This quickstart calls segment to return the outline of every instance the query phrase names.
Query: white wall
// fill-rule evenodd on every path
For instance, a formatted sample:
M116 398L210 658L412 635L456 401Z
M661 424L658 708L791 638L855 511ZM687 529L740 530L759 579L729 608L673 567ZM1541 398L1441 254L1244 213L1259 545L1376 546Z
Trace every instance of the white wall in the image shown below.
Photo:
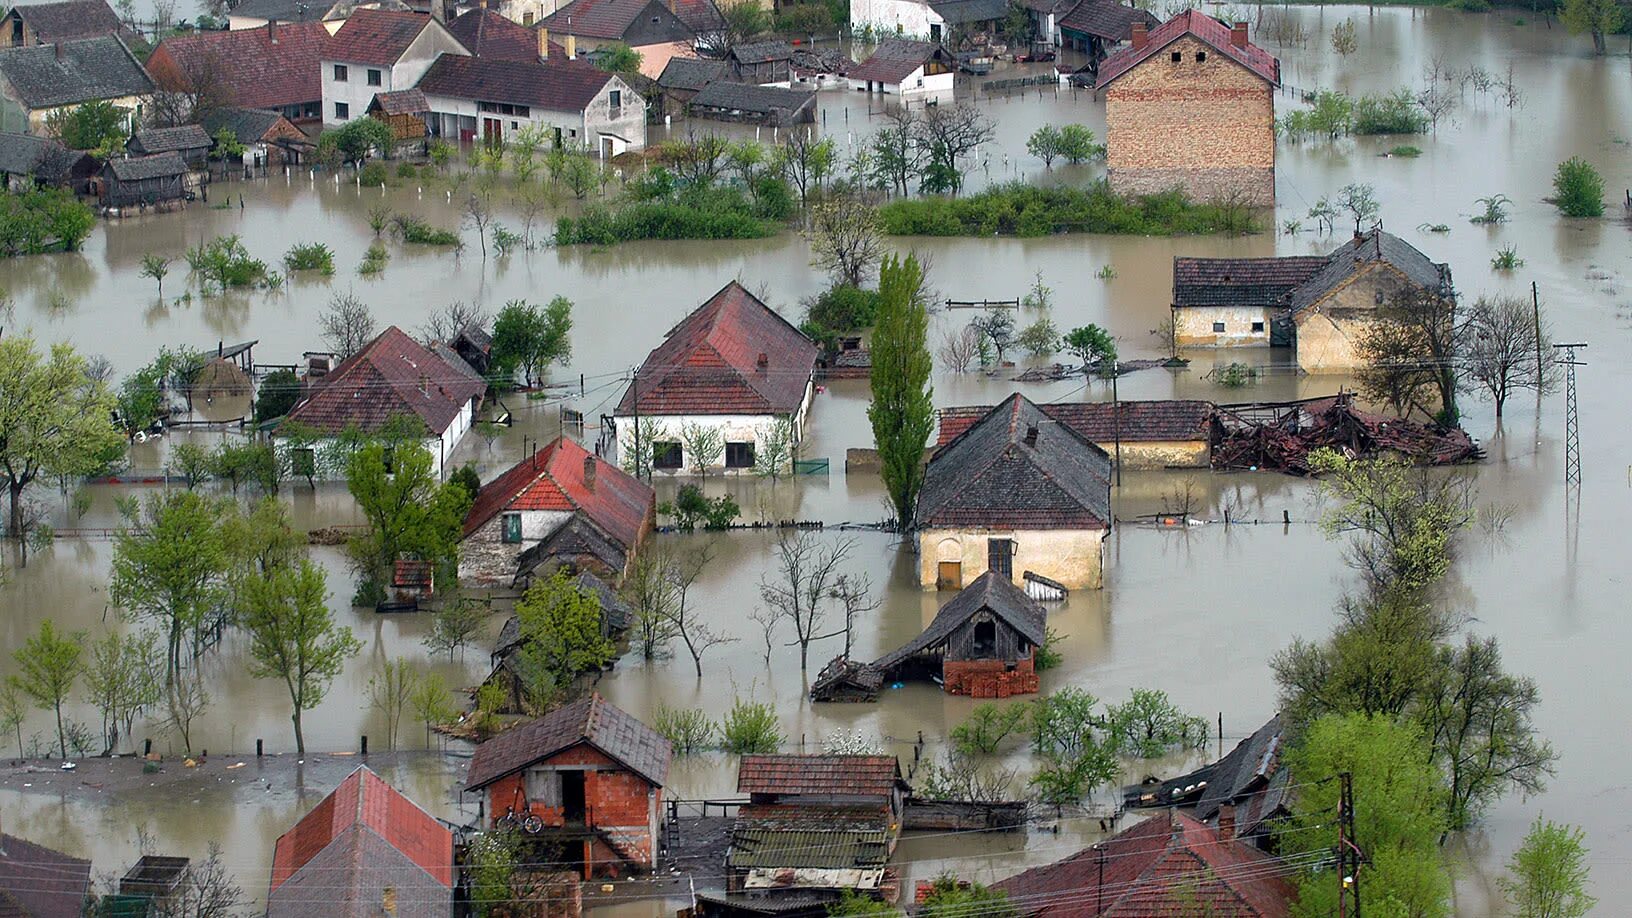
M325 126L339 126L366 115L368 106L376 94L412 88L441 54L469 54L441 24L431 21L395 64L387 67L365 65L328 57L321 61L322 99L322 121ZM347 79L343 82L335 80L335 64L343 64L348 68ZM338 119L335 108L338 102L350 106L347 119ZM380 70L380 86L369 86L368 75L369 70Z
M945 73L925 76L924 68L920 67L898 84L872 84L872 90L887 95L898 95L905 99L933 96L941 97L949 101L953 98L956 73L949 71ZM869 87L866 81L850 79L851 88L860 91L866 91Z
M458 138L457 118L473 119L476 139L483 138L483 119L497 119L506 140L530 125L541 125L548 129L560 128L565 146L584 148L593 155L601 154L601 133L614 135L613 156L631 149L643 150L646 142L645 101L619 78L612 78L583 112L549 111L531 107L527 116L479 112L478 101L427 94L427 101L437 122L436 128L442 137L451 141ZM611 118L610 93L614 90L622 92L622 102L617 119Z
M931 24L942 26L943 38L945 34L944 20L923 0L850 0L850 15L853 30L858 34L869 25L878 37L896 36L924 40L930 39Z

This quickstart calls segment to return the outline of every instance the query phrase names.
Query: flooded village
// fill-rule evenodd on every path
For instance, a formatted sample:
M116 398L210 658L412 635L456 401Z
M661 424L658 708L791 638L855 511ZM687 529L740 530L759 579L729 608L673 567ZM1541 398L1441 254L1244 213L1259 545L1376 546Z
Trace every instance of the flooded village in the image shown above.
M1632 75L1624 11L1616 4L1368 6L942 0L398 3L67 3L15 6L0 26L0 473L9 483L0 616L0 912L28 915L1060 915L1614 915L1631 896L1617 654L1631 642L1612 557L1632 486L1632 439L1619 398L1632 362Z

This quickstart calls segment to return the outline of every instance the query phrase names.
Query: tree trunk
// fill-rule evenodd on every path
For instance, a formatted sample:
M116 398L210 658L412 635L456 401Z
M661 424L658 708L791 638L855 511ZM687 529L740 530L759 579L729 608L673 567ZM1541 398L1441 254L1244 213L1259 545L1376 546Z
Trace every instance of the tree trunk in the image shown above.
M61 701L60 700L55 704L55 709L57 728L59 736L59 751L62 759L67 759L66 753L65 732L62 715Z
M19 567L27 567L27 550L25 534L23 530L22 509L20 498L24 484L14 478L8 483L9 499L9 521L8 530L11 536L18 540L20 553Z
M293 710L292 719L298 757L304 758L305 752L302 722L301 711L298 706Z

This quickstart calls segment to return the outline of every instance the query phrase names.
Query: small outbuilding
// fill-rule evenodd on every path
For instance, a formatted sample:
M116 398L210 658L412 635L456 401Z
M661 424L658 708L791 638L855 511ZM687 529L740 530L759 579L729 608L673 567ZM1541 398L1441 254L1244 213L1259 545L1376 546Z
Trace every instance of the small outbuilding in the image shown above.
M135 131L126 144L127 151L133 156L148 156L171 152L178 153L191 171L205 169L213 143L210 134L199 123L165 128L146 128Z
M1053 421L1066 426L1120 461L1124 469L1209 468L1217 408L1212 402L1200 400L1127 400L1115 402L1060 402L1036 406ZM940 409L938 446L945 446L991 411L990 406L960 406Z
M132 208L170 209L180 206L186 196L186 177L189 170L181 155L175 152L166 152L149 156L123 157L107 161L98 175L99 203L105 208L122 210Z
M1124 809L1171 808L1267 850L1271 849L1276 828L1290 816L1291 770L1286 764L1287 734L1281 715L1276 715L1221 759L1173 778L1128 786L1123 789Z
M898 96L904 99L933 95L950 100L954 91L957 63L955 57L940 43L891 38L880 43L871 56L848 71L847 77L854 90Z
M1098 65L1116 45L1131 39L1135 25L1142 25L1147 31L1156 28L1160 21L1148 11L1114 0L1080 0L1063 11L1057 21L1059 45L1087 54L1089 73L1097 72Z
M1046 614L1044 608L999 571L988 570L942 607L928 628L913 640L872 664L889 681L926 676L938 678L947 693L982 698L1001 698L1038 692L1039 681L1035 668L1035 653L1046 642Z
M31 187L65 187L77 192L83 191L86 183L97 170L95 161L84 152L69 149L53 139L18 133L0 133L0 178L8 191L19 192Z
M682 113L685 107L699 92L712 83L730 78L732 66L726 61L684 57L674 57L669 60L656 82L663 101L663 110L665 114Z
M729 50L726 60L729 65L732 79L736 82L760 85L771 84L788 84L792 79L793 46L785 40L766 40L735 45Z
M1283 304L1288 293L1318 273L1328 262L1327 256L1291 256L1256 258L1204 258L1179 256L1174 258L1172 311L1175 344L1182 347L1290 346L1292 335L1290 322L1280 317L1286 310Z
M287 117L274 110L230 107L217 109L205 115L201 123L214 142L223 130L230 131L234 140L245 147L242 159L246 166L259 169L299 164L306 155L315 150L315 145L308 136Z
M782 126L815 122L816 98L814 91L744 83L717 81L707 85L692 98L687 108L694 115L715 120L743 122L773 126Z

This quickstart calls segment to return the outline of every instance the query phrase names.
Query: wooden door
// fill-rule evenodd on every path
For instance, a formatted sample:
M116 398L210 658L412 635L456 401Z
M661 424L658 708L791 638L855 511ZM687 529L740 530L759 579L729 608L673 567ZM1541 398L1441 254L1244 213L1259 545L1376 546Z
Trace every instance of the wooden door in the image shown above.
M961 561L942 561L938 563L937 578L937 590L961 590L963 585L962 580Z

